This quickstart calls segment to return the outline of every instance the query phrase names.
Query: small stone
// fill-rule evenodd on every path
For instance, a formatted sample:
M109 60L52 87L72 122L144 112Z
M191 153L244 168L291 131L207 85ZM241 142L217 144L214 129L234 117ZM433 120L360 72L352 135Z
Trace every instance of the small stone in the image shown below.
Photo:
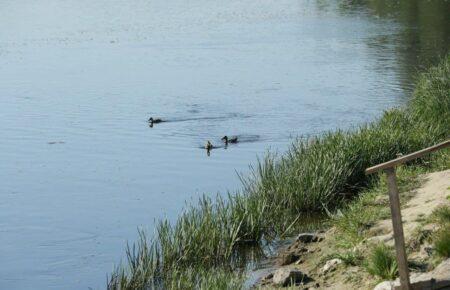
M273 283L277 285L283 286L288 286L293 284L297 284L304 281L308 279L307 275L306 275L300 271L295 269L283 268L279 268L281 269L276 270L273 277Z
M319 236L314 233L302 233L297 236L296 240L300 242L307 243L315 242L319 242L323 240L323 237Z
M380 283L373 289L376 290L390 290L394 289L395 285L394 287L394 282L390 281L385 281Z
M282 266L291 264L297 261L300 257L297 255L293 253L285 253L280 256L278 261L278 265Z
M296 265L302 264L304 261L303 259L300 259L296 261L295 264Z
M308 248L304 247L300 247L302 248L297 248L296 251L297 254L307 253L308 252Z
M264 281L266 281L272 279L274 275L273 273L270 273L268 274L261 279Z
M333 271L337 268L337 266L343 262L341 259L335 258L336 259L332 259L326 262L322 270L323 273L325 273Z
M429 256L430 256L432 255L434 250L432 246L425 246L423 249L425 253Z

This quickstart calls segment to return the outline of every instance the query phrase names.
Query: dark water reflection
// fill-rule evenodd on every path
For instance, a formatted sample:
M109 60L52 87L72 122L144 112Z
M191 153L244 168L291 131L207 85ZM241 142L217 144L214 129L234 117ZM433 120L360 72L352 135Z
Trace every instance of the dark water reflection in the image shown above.
M368 47L374 50L374 55L380 63L380 68L394 66L402 70L401 79L402 89L412 92L414 79L418 72L436 63L439 59L447 54L450 47L450 1L406 0L389 1L384 0L340 1L339 10L342 14L354 13L358 14L364 13L369 17L374 17L393 24L396 28L387 30L385 35L380 35L367 40ZM386 55L379 54L385 49Z
M282 151L298 135L312 135L337 128L347 128L374 119L383 109L404 104L410 94L415 73L437 60L449 48L449 1L382 1L232 0L228 1L144 0L45 0L41 1L0 1L0 133L0 265L0 289L100 289L105 286L105 276L123 256L125 243L137 239L136 228L141 226L152 232L154 219L165 217L174 220L187 201L194 200L202 193L226 192L241 186L234 170L242 172L268 149ZM209 139L218 146L223 135L247 136L246 141L212 151L209 158L200 147ZM172 121L149 127L146 121L151 115Z

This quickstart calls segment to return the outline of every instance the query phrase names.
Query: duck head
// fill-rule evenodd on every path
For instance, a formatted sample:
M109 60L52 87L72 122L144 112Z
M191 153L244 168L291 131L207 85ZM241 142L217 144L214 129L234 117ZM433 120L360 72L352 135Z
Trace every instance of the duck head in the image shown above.
M225 135L225 136L220 139L226 143L228 143L228 136Z

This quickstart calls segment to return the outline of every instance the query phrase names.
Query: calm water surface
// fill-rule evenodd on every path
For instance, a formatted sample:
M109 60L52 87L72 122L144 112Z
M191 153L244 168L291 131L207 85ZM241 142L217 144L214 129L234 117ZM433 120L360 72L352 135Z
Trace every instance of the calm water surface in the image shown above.
M123 256L125 243L136 239L138 226L152 231L154 219L165 217L174 220L187 201L195 200L202 193L212 194L240 188L235 171L243 172L268 150L284 151L295 136L315 134L335 128L348 128L373 119L384 109L404 104L410 95L414 74L449 49L449 3L445 1L358 1L352 4L336 1L276 0L207 0L76 0L10 1L0 2L0 192L0 289L104 289L107 274ZM208 139L217 145L224 134L244 136L248 142L213 151L209 157L199 147ZM158 116L172 121L149 128L146 121L149 116Z

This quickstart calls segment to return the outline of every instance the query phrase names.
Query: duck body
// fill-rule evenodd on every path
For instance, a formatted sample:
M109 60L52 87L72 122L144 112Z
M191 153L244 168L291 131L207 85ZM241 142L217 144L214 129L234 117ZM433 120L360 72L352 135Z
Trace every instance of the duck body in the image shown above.
M238 143L238 138L237 136L231 137L225 136L220 139L226 144L226 145L230 143Z
M164 121L161 120L163 119L157 118L150 117L148 120L149 123L154 124L160 123Z
M205 147L205 149L209 151L210 150L214 148L214 147L210 141L207 141Z

